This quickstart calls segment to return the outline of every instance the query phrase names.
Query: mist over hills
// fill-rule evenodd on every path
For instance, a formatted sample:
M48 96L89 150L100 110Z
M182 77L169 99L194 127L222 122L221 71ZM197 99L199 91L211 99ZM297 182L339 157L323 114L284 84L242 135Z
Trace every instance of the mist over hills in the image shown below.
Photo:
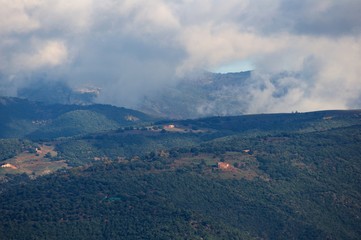
M0 240L85 239L206 240L274 240L283 239L326 240L361 239L361 109L361 44L361 0L329 0L307 1L290 0L228 1L186 1L148 0L126 1L103 0L61 1L18 0L0 2L0 97L0 127Z
M333 109L359 109L358 97L345 104L334 103L330 101L326 104L308 100L309 94L316 86L312 85L312 67L307 71L283 71L276 74L264 74L259 71L251 71L227 73L195 72L176 79L171 79L163 84L154 84L151 88L146 85L138 87L139 91L123 93L123 86L113 86L113 91L120 90L115 94L108 94L107 90L101 87L105 83L93 84L71 85L65 81L58 81L39 77L39 80L34 79L19 87L17 91L17 96L31 100L52 103L86 105L97 103L107 104L134 109L151 115L165 118L182 119L216 116L225 116L247 114L269 113L302 111L302 112ZM330 97L332 93L325 90L324 96ZM305 85L301 80L307 78L311 80Z
M181 119L211 116L239 115L248 111L247 105L249 100L246 96L251 82L251 71L246 72L232 73L223 74L219 73L207 73L201 74L195 77L182 79L174 86L162 88L154 94L145 97L138 108L142 111L152 114L167 117Z
M39 80L31 83L31 84L20 87L17 91L17 97L24 98L33 101L45 102L49 104L71 104L84 105L93 104L100 91L98 88L93 88L73 89L64 82L60 81L53 81Z
M132 107L148 114L160 117L182 119L215 116L238 115L249 112L248 105L250 100L248 94L249 88L252 83L250 70L247 72L229 73L225 74L205 72L179 79L175 84L160 86L154 91L150 91L138 100L136 104ZM18 97L24 98L33 101L45 102L51 104L68 104L87 105L95 103L99 101L98 96L102 94L101 89L94 87L86 87L79 89L73 89L63 81L50 81L40 80L19 88L17 92ZM107 102L112 102L112 99L107 98Z

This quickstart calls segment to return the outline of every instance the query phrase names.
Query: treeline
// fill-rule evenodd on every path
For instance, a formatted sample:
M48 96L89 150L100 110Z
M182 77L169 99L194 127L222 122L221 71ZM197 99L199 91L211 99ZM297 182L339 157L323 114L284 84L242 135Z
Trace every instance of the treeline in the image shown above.
M27 140L13 139L0 139L0 161L8 159L14 157L21 152L26 150L31 151L35 151L35 146L36 148L37 144Z
M56 149L58 153L54 160L65 159L73 169L62 169L55 173L31 180L26 175L4 176L0 194L0 238L9 239L95 239L361 239L360 203L361 195L361 126L350 123L350 127L326 128L321 131L291 131L281 130L240 132L226 131L206 131L198 133L178 133L145 131L132 129L92 134L64 139L58 139ZM205 159L200 158L195 162L180 162L182 158L194 159L198 156L213 158L217 161L226 161L223 156L232 155L252 159L255 169L264 177L244 178L222 178L210 171ZM1 158L10 156L25 147L36 143L20 140L0 140Z

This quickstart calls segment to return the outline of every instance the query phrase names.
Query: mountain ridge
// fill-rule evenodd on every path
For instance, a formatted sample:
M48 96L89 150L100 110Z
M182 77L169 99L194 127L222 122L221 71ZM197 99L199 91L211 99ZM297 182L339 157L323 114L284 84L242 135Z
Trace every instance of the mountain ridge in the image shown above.
M65 235L71 239L292 239L360 239L361 187L361 110L320 111L307 113L266 114L201 118L184 120L154 119L136 111L104 105L74 106L64 105L49 105L11 98L0 98L1 134L6 129L19 135L19 139L9 138L0 139L0 234L4 239L63 239ZM44 122L39 116L50 116L52 121ZM18 118L17 129L7 123L14 124ZM23 128L28 124L33 128Z
M47 104L43 102L35 102L24 99L12 97L0 97L0 137L17 137L36 136L35 132L43 128L52 128L53 121L70 112L79 111L79 110L93 112L100 117L104 119L103 123L110 127L102 130L108 130L126 126L132 125L136 122L139 123L152 121L156 119L138 111L121 107L117 107L110 105L99 104L83 105ZM89 131L79 131L82 133L97 132L97 128L92 131L88 128ZM87 115L77 115L79 121ZM61 126L57 131L61 134ZM87 120L92 121L91 116ZM86 119L81 121L87 121Z

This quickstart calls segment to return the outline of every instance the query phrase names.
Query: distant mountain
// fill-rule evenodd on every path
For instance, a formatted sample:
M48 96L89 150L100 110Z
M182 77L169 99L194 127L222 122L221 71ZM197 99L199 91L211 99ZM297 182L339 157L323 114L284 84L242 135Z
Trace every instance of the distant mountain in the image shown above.
M223 74L207 72L191 79L186 78L178 82L176 86L164 88L155 94L146 96L138 108L141 111L151 114L179 119L195 118L211 116L216 116L239 115L244 113L247 109L247 102L242 97L242 91L245 92L250 82L251 71L245 72Z
M48 104L41 102L36 102L18 98L4 97L0 97L0 138L20 137L41 138L49 138L70 136L114 129L124 126L128 126L148 122L154 120L154 118L138 111L107 105L96 104L90 105L74 105Z
M92 87L74 90L65 83L60 81L51 81L39 80L33 82L29 85L24 86L18 89L17 95L22 98L24 98L33 101L38 101L45 102L51 104L73 104L84 105L93 104L95 99L100 94L100 89Z

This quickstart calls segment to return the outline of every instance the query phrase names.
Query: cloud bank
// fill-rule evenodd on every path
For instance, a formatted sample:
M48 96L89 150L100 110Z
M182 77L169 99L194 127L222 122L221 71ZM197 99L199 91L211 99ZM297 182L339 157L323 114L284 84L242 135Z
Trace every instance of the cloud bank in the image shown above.
M0 0L0 95L16 95L18 88L36 82L40 77L49 81L62 81L74 88L93 86L103 89L97 101L125 106L134 107L143 96L164 86L174 85L177 79L200 69L216 69L221 66L243 61L251 62L255 69L252 75L252 82L245 93L239 93L247 96L248 113L345 108L361 108L361 13L361 2L357 0L321 0L317 1L277 0L231 0L227 1L203 0L155 0L151 1L139 0L80 0L73 2L54 0Z

